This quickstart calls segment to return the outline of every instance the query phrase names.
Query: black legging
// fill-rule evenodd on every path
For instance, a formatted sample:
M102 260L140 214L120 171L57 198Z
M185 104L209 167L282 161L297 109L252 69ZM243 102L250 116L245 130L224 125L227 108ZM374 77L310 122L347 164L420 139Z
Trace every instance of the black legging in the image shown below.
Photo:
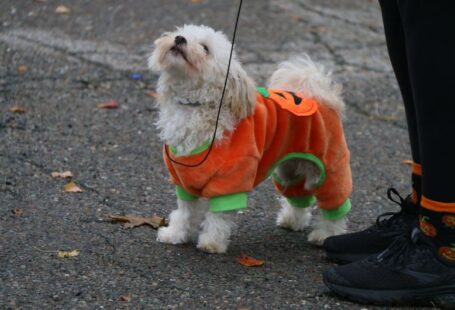
M387 46L394 71L400 87L405 107L411 145L413 161L422 165L422 193L425 197L442 202L455 202L455 0L379 0L382 10Z

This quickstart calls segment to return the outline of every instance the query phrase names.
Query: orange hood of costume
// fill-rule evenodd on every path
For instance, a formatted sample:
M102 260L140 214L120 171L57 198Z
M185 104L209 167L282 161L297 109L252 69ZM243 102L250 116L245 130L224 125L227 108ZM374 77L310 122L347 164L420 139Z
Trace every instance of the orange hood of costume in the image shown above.
M303 98L300 94L284 91L258 88L257 97L254 113L241 121L233 132L225 133L225 139L214 144L213 148L206 161L196 167L186 167L170 161L164 149L164 159L173 183L177 186L176 191L178 198L184 200L192 200L201 197L209 198L209 211L216 212L235 210L247 207L247 193L273 173L275 167L286 160L297 158L309 160L319 168L320 176L318 186L311 190L304 189L304 179L289 187L282 186L278 178L274 177L275 185L294 207L308 207L316 201L323 212L324 218L337 219L349 212L350 206L349 198L352 188L351 170L349 164L349 151L347 147L339 114L335 110L312 99ZM187 156L179 156L171 147L164 145L171 159L190 165L200 162L206 155L208 147L199 148Z

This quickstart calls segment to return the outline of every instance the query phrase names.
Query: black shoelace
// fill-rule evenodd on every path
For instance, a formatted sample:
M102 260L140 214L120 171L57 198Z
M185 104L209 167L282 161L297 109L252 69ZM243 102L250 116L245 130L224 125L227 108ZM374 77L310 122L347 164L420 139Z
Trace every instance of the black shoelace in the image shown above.
M387 193L388 198L400 206L400 211L396 212L386 212L378 216L376 220L376 224L374 228L389 228L395 226L399 226L396 224L401 224L402 221L400 221L404 212L404 205L406 202L398 192L395 188L388 188ZM393 196L395 195L398 199Z

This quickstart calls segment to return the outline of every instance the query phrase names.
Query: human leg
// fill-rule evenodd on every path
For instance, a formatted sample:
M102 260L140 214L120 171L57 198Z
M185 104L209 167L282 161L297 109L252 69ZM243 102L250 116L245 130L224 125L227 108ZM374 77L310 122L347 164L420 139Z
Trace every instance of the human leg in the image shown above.
M455 88L453 87L455 67L455 4L450 0L432 2L422 1L413 2L409 1L400 1L400 8L404 22L406 35L407 55L409 62L409 69L415 102L422 169L422 197L420 215L420 227L422 231L437 247L440 258L455 264L455 185L452 179L455 169Z
M378 217L377 222L363 231L329 238L323 244L329 258L340 263L347 263L364 258L383 251L394 241L396 237L410 232L417 222L417 211L421 194L421 176L420 155L416 113L411 85L409 77L404 31L398 6L395 0L384 0L380 2L381 6L387 45L391 62L400 88L405 108L413 161L412 174L412 195L404 199L393 189L389 189L388 194L389 199L397 203L400 207L400 211L395 213L387 213Z
M402 236L383 252L363 260L346 265L329 269L324 275L324 281L331 290L342 296L359 302L389 304L394 303L436 305L451 308L455 307L455 211L455 193L450 181L455 170L455 166L452 162L455 157L455 144L450 142L455 132L453 117L455 110L455 92L450 85L455 67L454 56L455 21L452 19L455 12L455 4L449 1L383 0L398 5L403 24L410 82L415 100L415 109L417 118L418 140L422 172L422 192L420 216L420 231L416 228L410 237Z

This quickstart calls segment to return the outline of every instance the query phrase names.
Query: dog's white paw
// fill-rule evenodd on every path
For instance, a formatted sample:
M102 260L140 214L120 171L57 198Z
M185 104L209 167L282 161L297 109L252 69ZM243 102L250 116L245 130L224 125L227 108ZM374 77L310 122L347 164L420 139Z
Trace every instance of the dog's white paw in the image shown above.
M322 229L318 229L314 230L309 234L308 239L309 242L319 246L323 246L322 245L326 238L330 237L333 234L328 233L326 230Z
M281 227L295 231L303 231L310 223L312 215L311 214L311 210L308 208L297 208L290 206L287 202L283 202L282 207L278 213L276 222L277 226Z
M308 237L308 241L316 245L322 245L325 240L329 237L346 233L347 231L347 220L344 216L343 218L336 220L331 220L319 219L316 224L314 230L310 233Z
M180 244L188 242L189 237L187 233L181 230L176 229L170 226L171 227L163 227L158 230L157 239L158 242L170 244Z
M225 253L228 247L230 241L229 239L233 225L232 219L233 213L216 213L208 212L206 215L204 220L201 225L202 230L200 232L198 241L197 248L205 252L210 253Z
M199 238L199 241L197 245L197 248L205 252L215 254L221 254L226 252L228 245L226 244L216 242L213 240L204 240L204 238Z

